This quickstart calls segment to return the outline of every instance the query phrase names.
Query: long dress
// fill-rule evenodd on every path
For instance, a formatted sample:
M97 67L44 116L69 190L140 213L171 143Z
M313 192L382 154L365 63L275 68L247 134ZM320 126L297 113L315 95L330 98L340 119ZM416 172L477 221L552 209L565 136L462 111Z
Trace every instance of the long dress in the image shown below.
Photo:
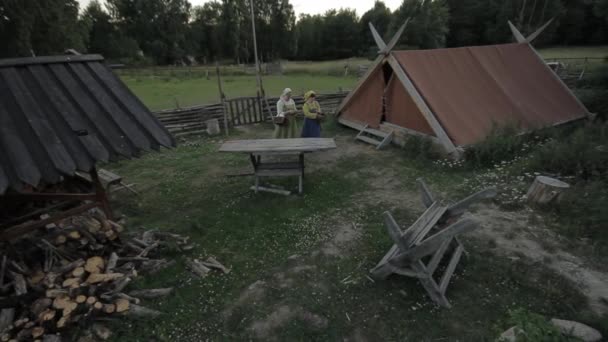
M321 127L319 119L317 114L321 112L320 105L316 100L312 102L306 102L303 106L303 110L305 117L301 137L306 138L317 138L321 136Z
M275 129L273 134L273 138L277 139L296 138L298 135L298 128L295 116L285 116L284 112L291 111L295 111L296 107L295 103L292 98L288 100L280 99L277 103L277 116L284 116L286 121L284 124L280 125L275 124Z

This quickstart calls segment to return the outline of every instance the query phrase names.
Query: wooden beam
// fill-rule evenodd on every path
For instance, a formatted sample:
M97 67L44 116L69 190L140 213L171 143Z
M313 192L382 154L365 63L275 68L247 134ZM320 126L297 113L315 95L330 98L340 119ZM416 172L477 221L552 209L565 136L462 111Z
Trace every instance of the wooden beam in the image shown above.
M6 59L0 60L0 67L6 67L26 65L43 64L61 63L80 62L99 62L105 59L100 55L92 54L94 55L73 55L51 56L32 57L18 58Z
M370 29L375 42L376 43L378 47L379 53L386 50L387 46L375 28L371 22L369 22L369 27Z
M395 34L386 46L385 54L386 52L386 54L390 53L397 43L401 37L401 36L410 20L410 18L407 18L404 23Z
M422 178L417 178L416 181L418 185L419 190L421 194L422 200L423 203L426 208L429 208L435 201L433 196L427 185Z
M397 266L417 261L426 256L432 254L440 248L445 241L465 232L475 229L478 225L478 223L472 219L466 218L451 225L440 232L430 237L417 246L409 249L405 251L401 251L389 261L392 265Z
M447 211L447 216L451 217L459 215L466 211L470 205L481 200L486 199L494 198L497 194L497 190L494 188L488 188L473 194L458 202L450 206Z
M513 35L518 43L526 43L526 39L517 28L513 25L511 21L508 21L508 24L510 28Z
M526 42L530 43L540 35L549 25L553 22L554 18L551 18L550 20L538 29L533 33L526 38Z
M397 77L406 90L410 95L416 105L427 121L448 154L458 154L456 147L434 115L430 108L420 94L409 77L403 69L401 65L393 55L389 53L387 59Z
M4 199L15 201L58 201L77 200L81 201L90 200L96 200L96 194L92 193L78 194L80 193L20 193L4 194Z

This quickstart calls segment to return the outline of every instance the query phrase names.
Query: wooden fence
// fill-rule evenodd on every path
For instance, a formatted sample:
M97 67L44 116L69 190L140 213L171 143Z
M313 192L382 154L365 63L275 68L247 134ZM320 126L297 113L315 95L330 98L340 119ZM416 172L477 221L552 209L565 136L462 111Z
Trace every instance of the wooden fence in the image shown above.
M176 137L201 134L206 133L206 121L212 119L218 119L220 122L220 127L224 128L224 110L222 102L214 104L158 111L154 113L164 126ZM241 97L239 98L227 99L224 104L229 127L265 122L270 120L270 113L276 116L276 105L278 98L268 98L267 101L259 97ZM331 94L318 94L317 98L323 110L328 113L332 113L339 105L349 92L340 92ZM295 96L294 100L298 108L302 107L304 100L302 96Z

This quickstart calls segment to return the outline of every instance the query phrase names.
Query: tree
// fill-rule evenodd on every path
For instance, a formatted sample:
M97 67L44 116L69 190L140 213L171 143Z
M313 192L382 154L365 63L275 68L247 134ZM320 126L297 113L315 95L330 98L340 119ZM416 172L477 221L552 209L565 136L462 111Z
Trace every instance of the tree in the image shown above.
M220 21L222 10L222 5L217 2L209 2L201 6L195 7L193 13L193 20L190 25L191 28L190 37L196 56L204 61L209 61L220 57L221 50L219 33L220 25Z
M369 29L369 23L372 23L380 35L386 40L388 37L388 32L391 22L391 12L389 8L387 8L384 2L377 0L375 3L373 8L363 14L360 20L360 36L362 41L361 52L364 53L370 53L375 54L377 48Z
M84 47L84 36L83 31L78 21L78 2L74 0L48 0L44 1L30 0L3 0L0 4L0 37L3 43L3 48L0 52L0 56L8 57L23 56L28 56L34 53L38 55L47 55L61 53L70 48L83 51Z
M402 4L394 13L390 31L394 34L407 18L411 18L402 39L408 45L424 49L429 48L437 48L445 46L446 38L449 28L449 10L445 0L403 0Z
M339 59L351 57L357 55L361 44L360 28L358 18L355 11L350 9L340 9L339 11L333 10L327 11L323 20L320 51L322 59Z
M160 64L170 64L182 61L187 53L188 44L186 40L188 32L191 6L187 0L107 0L108 7L110 14L118 24L120 29L127 35L135 39L145 54L151 56Z
M84 10L81 17L81 21L86 30L88 36L86 40L86 51L89 53L98 53L109 59L131 58L130 59L136 58L139 50L137 43L134 39L124 36L112 21L111 16L105 11L97 0L93 0Z

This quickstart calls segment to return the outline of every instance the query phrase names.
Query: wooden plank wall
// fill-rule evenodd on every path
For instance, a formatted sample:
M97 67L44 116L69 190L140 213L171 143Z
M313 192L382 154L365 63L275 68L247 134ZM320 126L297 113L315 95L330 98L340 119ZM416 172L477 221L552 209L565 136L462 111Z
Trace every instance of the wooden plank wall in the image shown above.
M154 113L161 123L176 137L191 135L196 135L206 133L206 121L212 119L218 119L220 122L220 127L224 128L224 116L221 102L215 104L196 106L186 108L172 109L159 111ZM272 114L276 116L276 104L279 98L268 98L268 108L264 100L256 97L240 97L242 98L228 99L226 102L226 107L229 123L231 127L269 121L269 109ZM332 113L337 108L349 92L341 92L330 94L320 94L316 96L324 112ZM304 102L303 97L293 97L298 109L301 109Z

